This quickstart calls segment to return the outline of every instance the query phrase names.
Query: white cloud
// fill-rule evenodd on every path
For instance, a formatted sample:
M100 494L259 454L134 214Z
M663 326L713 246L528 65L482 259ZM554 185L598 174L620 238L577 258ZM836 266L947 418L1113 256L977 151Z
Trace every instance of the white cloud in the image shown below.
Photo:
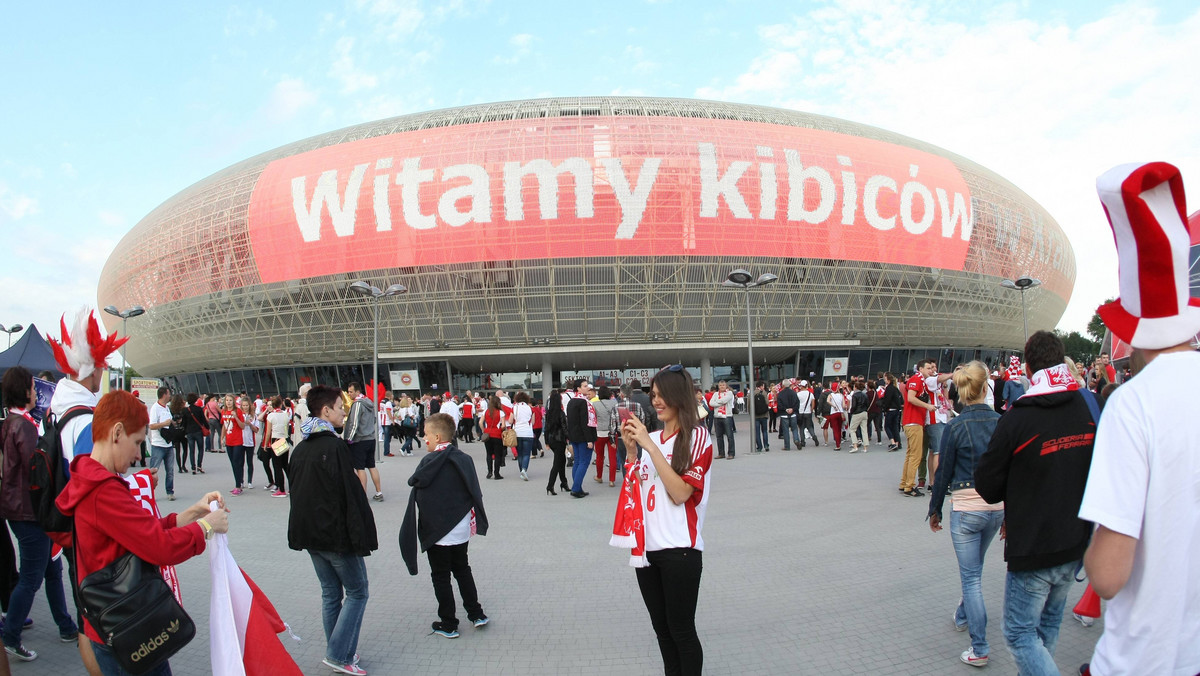
M334 46L335 58L331 66L329 74L341 83L342 93L352 93L365 89L374 89L378 83L378 77L356 67L351 53L354 47L355 39L350 37L341 37Z
M78 175L78 171L76 169L71 163L67 162L61 163L59 168L62 174L70 178L74 178Z
M0 288L9 289L5 304L5 313L13 323L36 324L40 332L58 335L58 318L65 313L70 316L81 307L96 307L96 291L103 266L117 243L117 239L92 237L79 238L68 233L53 231L44 227L39 228L36 237L11 240L12 263L0 278ZM47 271L52 271L52 283L47 283Z
M268 122L283 122L291 119L304 109L316 103L319 96L307 86L303 79L285 76L273 87L264 105L263 112Z
M40 213L40 207L36 198L14 191L4 182L0 180L0 222L9 221L16 221Z
M1165 24L1154 10L1138 5L1117 6L1095 21L1073 27L1058 20L1043 24L1010 13L1010 5L973 24L940 18L930 5L891 7L882 3L852 2L839 7L826 7L758 31L763 47L738 77L696 90L699 97L770 104L853 120L903 133L969 157L1014 182L1050 211L1074 245L1077 268L1076 290L1060 325L1080 330L1103 298L1116 295L1116 257L1111 235L1094 191L1094 177L1120 162L1160 158L1179 165L1186 179L1200 180L1200 126L1193 121L1200 106L1200 90L1194 87L1194 45L1200 33L1200 10L1177 23Z
M242 9L235 5L230 7L226 14L224 29L224 34L228 37L243 35L253 37L261 33L273 31L276 26L276 22L272 15L266 12L261 8L256 8L251 12Z
M493 57L493 62L498 64L509 65L514 64L531 54L532 46L536 39L532 34L524 33L512 35L508 42L508 51L504 54L498 54Z
M356 6L361 9L365 8L369 16L375 20L377 28L391 41L398 41L406 38L414 34L425 18L425 14L418 0L356 0Z

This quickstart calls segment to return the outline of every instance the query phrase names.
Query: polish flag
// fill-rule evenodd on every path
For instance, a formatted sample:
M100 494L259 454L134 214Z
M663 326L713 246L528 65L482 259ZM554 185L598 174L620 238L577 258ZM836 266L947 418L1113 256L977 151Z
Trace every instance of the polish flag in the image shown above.
M210 545L210 568L212 579L212 592L210 602L210 648L212 675L217 676L302 676L302 672L279 639L277 634L289 629L266 596L235 562L229 550L227 535L215 534Z

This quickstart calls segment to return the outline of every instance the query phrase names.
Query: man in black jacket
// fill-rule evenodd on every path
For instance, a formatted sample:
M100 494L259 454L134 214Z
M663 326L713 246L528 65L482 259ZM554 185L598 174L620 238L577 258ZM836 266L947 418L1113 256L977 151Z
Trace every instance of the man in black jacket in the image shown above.
M369 502L353 468L349 447L333 429L343 424L346 414L340 390L319 384L309 391L306 400L313 417L303 423L304 438L291 453L289 476L292 485L288 529L289 547L295 550L307 550L322 588L322 618L327 641L324 664L342 673L366 675L366 671L357 666L357 642L368 595L368 581L364 558L378 547L376 527Z
M412 488L409 502L399 535L401 554L411 575L417 575L417 545L427 553L440 620L432 624L434 633L447 638L458 638L455 596L450 581L452 575L457 582L469 620L478 629L490 622L481 606L468 558L469 539L475 534L487 535L488 522L473 460L454 445L455 423L449 414L437 413L426 420L426 447L429 452L420 462L408 483Z
M592 392L590 383L585 379L577 379L575 383L574 391L566 410L568 440L572 443L573 462L573 481L571 495L576 498L586 497L589 493L582 490L582 483L590 465L591 457L597 435L597 417L590 399Z
M782 387L776 397L776 404L778 415L778 423L784 451L790 450L790 439L794 436L797 449L803 448L804 442L801 430L798 425L799 400L791 379L787 379L782 383Z
M1053 657L1067 595L1089 540L1092 524L1077 517L1088 476L1098 415L1065 365L1063 343L1053 332L1039 331L1030 337L1025 347L1026 363L1033 385L1001 419L975 471L976 490L990 504L1005 501L1005 559L1008 563L1003 632L1021 675L1059 674Z

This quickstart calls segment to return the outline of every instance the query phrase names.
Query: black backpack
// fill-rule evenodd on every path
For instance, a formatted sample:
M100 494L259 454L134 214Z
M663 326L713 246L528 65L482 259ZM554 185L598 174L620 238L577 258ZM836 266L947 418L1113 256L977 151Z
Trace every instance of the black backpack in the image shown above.
M29 473L31 498L35 520L47 532L71 532L73 520L62 514L54 502L67 484L68 478L61 443L61 433L66 424L77 416L94 412L91 407L79 406L70 409L59 419L49 412L43 422L43 433L31 457Z
M817 413L822 417L828 417L832 411L829 402L830 390L823 390L817 402Z

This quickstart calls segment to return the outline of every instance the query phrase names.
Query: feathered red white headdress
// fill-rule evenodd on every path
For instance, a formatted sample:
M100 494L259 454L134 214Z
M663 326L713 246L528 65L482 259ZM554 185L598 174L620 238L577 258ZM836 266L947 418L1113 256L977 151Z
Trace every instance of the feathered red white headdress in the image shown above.
M76 379L84 379L93 373L98 365L103 368L109 356L115 352L128 341L128 337L118 338L114 335L104 336L92 311L82 309L76 316L72 328L68 330L64 316L60 318L61 342L51 336L47 337L60 370Z
M1182 178L1177 167L1161 162L1120 165L1097 178L1097 189L1115 238L1118 255L1120 299L1097 308L1101 318L1114 335L1135 348L1162 349L1186 342L1200 332L1200 299L1190 297L1188 278L1189 235Z

